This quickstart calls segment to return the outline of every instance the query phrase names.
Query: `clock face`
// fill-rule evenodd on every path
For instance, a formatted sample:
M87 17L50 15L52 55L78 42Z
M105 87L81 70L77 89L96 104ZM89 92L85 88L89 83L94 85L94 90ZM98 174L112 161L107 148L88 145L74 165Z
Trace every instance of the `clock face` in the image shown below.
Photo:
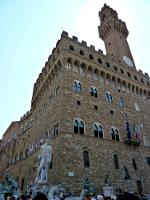
M129 57L125 56L123 56L123 60L125 63L126 64L130 67L133 67L134 65L132 61Z

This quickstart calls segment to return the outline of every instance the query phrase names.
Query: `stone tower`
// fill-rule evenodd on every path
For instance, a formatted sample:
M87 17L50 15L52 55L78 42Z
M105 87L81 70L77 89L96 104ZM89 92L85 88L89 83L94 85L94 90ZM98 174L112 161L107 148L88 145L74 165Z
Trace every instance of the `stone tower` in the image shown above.
M135 67L133 58L127 41L127 37L129 33L127 28L125 22L124 22L118 18L118 13L107 5L105 3L104 5L100 12L99 11L99 15L101 23L99 27L98 26L99 34L100 38L104 41L107 54L114 57L117 62L119 61L120 63L125 64L130 67Z

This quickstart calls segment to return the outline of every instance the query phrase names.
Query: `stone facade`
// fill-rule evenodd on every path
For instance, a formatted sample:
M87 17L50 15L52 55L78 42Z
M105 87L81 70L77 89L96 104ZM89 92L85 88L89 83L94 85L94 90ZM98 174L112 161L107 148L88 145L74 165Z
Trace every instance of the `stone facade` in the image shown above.
M53 157L52 158L52 165L49 170L48 179L50 184L57 184L61 181L66 188L75 195L79 195L82 189L82 183L84 176L88 176L90 183L95 186L97 192L101 191L108 174L112 185L114 189L119 187L124 190L132 190L139 193L141 189L145 193L149 192L150 172L150 165L149 161L150 157L150 126L149 122L150 116L150 78L148 74L141 71L137 71L135 66L131 68L122 61L120 62L121 57L117 58L107 52L107 56L103 54L102 50L95 50L95 46L88 47L85 41L79 42L77 37L69 37L67 33L63 31L61 38L57 43L40 74L34 86L31 106L31 110L20 119L17 131L17 139L12 143L16 145L12 155L11 165L4 169L18 179L22 191L25 190L26 186L34 182L36 175L38 164L37 158L40 146L47 140L52 146ZM96 137L96 132L94 123L100 125L103 137ZM126 123L129 122L130 129L132 133L132 140L127 139ZM129 47L125 48L126 54L134 63ZM125 179L124 171L124 167L126 167L131 179ZM105 5L102 11L112 9ZM91 92L91 86L94 90L96 95ZM123 43L119 48L124 48ZM77 120L79 123L77 128L76 124ZM3 173L4 168L0 168ZM110 39L114 37L113 33ZM85 159L85 152L87 156ZM1 148L3 143L2 139Z
M0 169L0 178L2 178L4 174L3 171L8 168L10 167L8 166L10 166L12 162L12 158L15 151L15 143L17 135L17 133L19 125L19 121L13 121L7 129L3 135L3 137L0 144L0 164L1 162Z

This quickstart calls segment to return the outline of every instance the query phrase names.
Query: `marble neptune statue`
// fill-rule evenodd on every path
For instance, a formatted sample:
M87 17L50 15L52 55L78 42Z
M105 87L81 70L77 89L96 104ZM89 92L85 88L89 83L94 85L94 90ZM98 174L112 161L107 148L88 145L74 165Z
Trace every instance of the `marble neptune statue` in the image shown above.
M39 161L39 166L37 171L37 175L35 181L37 183L46 183L48 180L48 170L52 157L52 150L51 145L50 145L46 143L42 145L41 148L41 152L39 156L38 157L38 158L40 162Z

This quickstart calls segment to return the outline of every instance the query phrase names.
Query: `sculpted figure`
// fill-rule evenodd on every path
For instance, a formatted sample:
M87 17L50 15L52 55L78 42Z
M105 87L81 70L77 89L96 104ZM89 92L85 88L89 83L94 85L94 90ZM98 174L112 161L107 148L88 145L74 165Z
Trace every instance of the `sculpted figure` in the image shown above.
M124 175L124 179L127 180L131 179L130 178L130 176L127 168L125 167L127 166L123 166Z
M47 176L48 168L51 161L52 153L52 149L50 144L49 146L46 142L45 144L41 146L41 153L38 158L39 158L39 162L40 161L37 173L37 176L35 182L47 182L48 177Z
M89 191L89 182L88 177L85 176L83 182L83 189Z
M18 184L17 183L12 176L8 175L6 175L5 179L6 177L6 184L7 186L5 188L6 191L10 193L14 192L12 191L17 191L18 189Z
M51 187L49 192L48 193L48 200L59 200L62 195L66 193L66 192L62 185L60 183L59 185Z

